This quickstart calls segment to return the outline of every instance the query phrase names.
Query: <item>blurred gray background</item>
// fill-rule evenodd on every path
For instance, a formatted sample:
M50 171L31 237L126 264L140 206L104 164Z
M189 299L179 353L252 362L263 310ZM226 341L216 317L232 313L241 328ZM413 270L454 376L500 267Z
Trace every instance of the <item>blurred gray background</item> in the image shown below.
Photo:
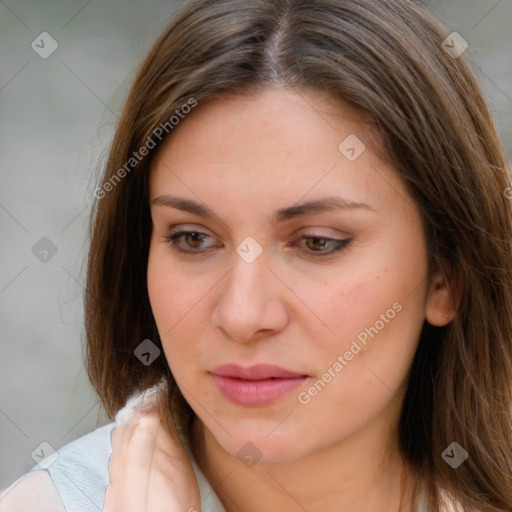
M146 1L94 0L38 1L0 0L0 232L2 237L0 275L0 490L36 464L32 454L44 442L57 449L108 421L87 379L83 364L81 343L83 332L82 296L88 243L86 227L97 176L113 133L113 127L136 67L182 2L155 0ZM424 2L453 31L459 32L467 42L475 71L489 101L509 159L512 155L512 0L453 1Z

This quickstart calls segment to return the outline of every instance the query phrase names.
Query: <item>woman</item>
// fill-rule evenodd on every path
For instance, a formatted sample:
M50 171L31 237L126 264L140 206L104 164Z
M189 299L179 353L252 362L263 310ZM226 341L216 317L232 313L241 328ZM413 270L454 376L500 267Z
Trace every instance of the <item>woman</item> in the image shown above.
M408 0L188 1L156 43L139 70L120 119L93 212L85 305L88 374L114 422L73 442L9 487L0 504L6 510L56 510L249 512L338 510L419 511L507 511L512 509L511 453L512 217L508 199L509 170L487 106L457 39L421 6Z

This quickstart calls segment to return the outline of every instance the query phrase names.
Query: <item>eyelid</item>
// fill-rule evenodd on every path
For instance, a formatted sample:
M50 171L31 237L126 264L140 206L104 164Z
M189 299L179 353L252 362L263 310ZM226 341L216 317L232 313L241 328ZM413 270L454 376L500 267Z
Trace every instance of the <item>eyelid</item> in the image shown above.
M298 229L293 236L306 236L318 238L323 238L337 240L350 238L354 236L352 233L344 232L340 232L333 234L320 233L316 230L328 229L332 230L332 228L310 226ZM196 224L181 224L170 227L167 231L167 235L171 235L182 232L196 232L205 234L212 238L216 238L209 229L204 226Z
M204 226L192 224L180 224L171 227L167 229L166 233L170 235L175 234L181 232L193 232L202 233L215 238L215 236L211 234L213 232Z
M299 246L302 253L307 257L312 257L319 261L323 259L328 262L330 257L334 257L339 253L343 252L353 241L353 237L343 238L333 237L315 233L306 233L303 228L302 233L296 232L293 236L293 242L291 246L295 247ZM186 229L180 225L169 228L165 236L164 242L169 245L174 252L190 256L198 256L206 254L211 250L219 247L219 244L208 247L202 248L180 248L178 241L181 237L194 233L200 235L204 235L209 238L216 240L215 238L204 232L199 229ZM331 249L326 251L314 251L301 248L301 242L308 239L315 239L328 241L331 245ZM222 242L219 242L222 247Z
M333 233L324 233L320 230L328 230L333 231L333 228L330 228L315 226L310 227L302 228L296 232L296 236L307 236L319 238L336 239L346 239L350 238L354 236L353 234L345 231Z

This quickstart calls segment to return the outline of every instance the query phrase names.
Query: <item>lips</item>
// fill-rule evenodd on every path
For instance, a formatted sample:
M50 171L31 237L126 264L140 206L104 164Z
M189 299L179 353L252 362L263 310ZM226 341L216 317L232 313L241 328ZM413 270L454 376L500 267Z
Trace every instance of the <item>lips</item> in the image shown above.
M217 388L224 397L233 403L248 407L259 407L271 404L303 383L310 376L295 372L273 365L261 364L248 367L243 367L233 364L227 364L215 368L210 373Z
M275 378L283 378L281 379L303 377L307 375L290 371L274 365L260 364L245 368L234 364L226 364L218 367L211 371L212 374L221 376L247 380L261 380Z

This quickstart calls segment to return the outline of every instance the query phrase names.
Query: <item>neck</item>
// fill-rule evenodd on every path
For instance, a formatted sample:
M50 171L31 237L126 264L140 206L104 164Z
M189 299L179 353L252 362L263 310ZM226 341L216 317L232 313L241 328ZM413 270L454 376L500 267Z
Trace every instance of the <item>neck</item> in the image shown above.
M258 462L251 467L245 466L240 460L223 449L202 422L196 416L192 428L192 450L199 466L224 506L227 512L275 512L284 510L294 512L335 510L341 512L364 512L371 510L382 512L415 512L417 505L415 498L415 488L416 480L413 473L398 454L398 450L392 448L385 453L381 446L388 446L373 432L359 433L357 438L346 440L339 444L290 461L280 462Z

